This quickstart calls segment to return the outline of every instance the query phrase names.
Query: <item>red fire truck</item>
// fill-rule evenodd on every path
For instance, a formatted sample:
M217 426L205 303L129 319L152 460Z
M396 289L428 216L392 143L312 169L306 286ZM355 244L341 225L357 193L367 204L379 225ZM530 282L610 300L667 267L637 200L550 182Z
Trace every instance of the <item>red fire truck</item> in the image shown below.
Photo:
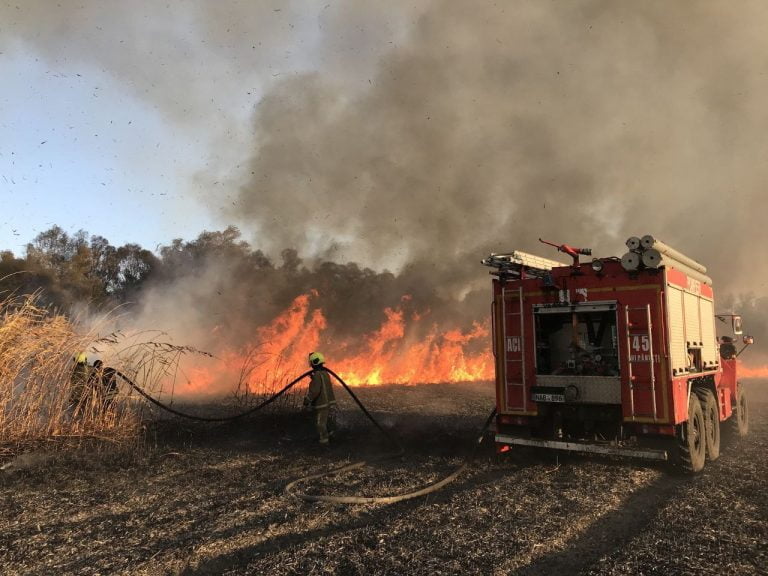
M591 255L590 250L551 244L574 259L570 265L518 251L491 255L483 261L494 277L492 310L497 402L496 443L501 452L513 444L593 453L631 455L650 459L675 461L686 472L697 472L720 454L721 427L741 437L748 432L748 401L736 374L736 357L754 340L743 336L744 347L737 352L735 337L742 334L740 316L715 314L712 284L705 267L649 235L627 239L628 252L622 257L599 258L580 264L579 255ZM732 335L716 337L716 319L728 322Z

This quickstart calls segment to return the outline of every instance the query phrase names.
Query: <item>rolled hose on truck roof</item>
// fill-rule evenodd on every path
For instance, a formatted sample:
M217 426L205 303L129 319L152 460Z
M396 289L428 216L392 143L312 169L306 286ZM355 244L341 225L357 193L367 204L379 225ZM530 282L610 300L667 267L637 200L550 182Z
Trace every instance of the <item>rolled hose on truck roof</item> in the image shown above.
M674 268L684 273L688 276L708 285L712 286L712 280L710 277L696 269L692 268L682 261L677 260L670 256L662 253L655 249L648 249L642 252L641 257L642 263L646 268L655 269L661 268L662 266Z
M688 257L661 241L655 238L651 235L646 235L641 238L640 243L643 250L656 250L656 251L672 260L675 260L702 274L707 274L707 268L698 262Z
M694 279L711 286L713 281L706 274L707 268L703 265L673 248L651 235L646 235L641 238L634 236L627 239L625 243L629 251L622 256L621 261L622 267L628 271L637 271L643 267L651 269L658 269L662 267L669 267L677 269Z

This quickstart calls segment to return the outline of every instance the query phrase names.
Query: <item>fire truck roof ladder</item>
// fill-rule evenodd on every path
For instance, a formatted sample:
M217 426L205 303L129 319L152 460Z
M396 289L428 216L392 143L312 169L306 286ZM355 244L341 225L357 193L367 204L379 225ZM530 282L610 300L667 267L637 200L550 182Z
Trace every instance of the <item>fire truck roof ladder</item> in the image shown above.
M501 254L492 253L486 258L482 260L482 264L497 269L497 272L492 272L492 274L507 277L520 278L523 274L534 277L543 277L549 273L553 268L566 266L568 265L557 261L541 257L520 251L512 251L512 252Z

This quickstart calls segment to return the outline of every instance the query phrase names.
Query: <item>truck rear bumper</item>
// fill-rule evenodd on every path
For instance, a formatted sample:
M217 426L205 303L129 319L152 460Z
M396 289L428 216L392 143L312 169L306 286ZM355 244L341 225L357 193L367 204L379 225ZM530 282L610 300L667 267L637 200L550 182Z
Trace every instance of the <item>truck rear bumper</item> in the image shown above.
M535 447L595 454L626 456L652 460L667 461L669 457L666 450L646 449L631 448L587 443L558 441L518 437L501 434L497 434L495 439L498 444L531 446Z

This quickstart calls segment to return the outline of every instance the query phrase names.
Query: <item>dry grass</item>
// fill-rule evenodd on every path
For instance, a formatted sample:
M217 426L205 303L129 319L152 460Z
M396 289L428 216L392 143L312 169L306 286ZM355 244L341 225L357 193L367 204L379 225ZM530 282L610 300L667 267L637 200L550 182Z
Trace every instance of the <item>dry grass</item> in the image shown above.
M108 314L100 320L85 322L39 306L39 293L6 297L0 301L0 444L6 452L34 443L57 441L66 445L77 444L87 439L97 439L119 444L131 444L138 437L145 405L125 382L119 379L118 401L106 409L97 395L88 392L79 403L72 402L72 384L73 358L84 350L91 356L98 355L106 366L111 366L151 393L160 393L164 386L173 388L180 358L187 354L201 352L185 346L178 346L157 340L161 333L149 332L127 335L115 332L100 338L99 333L112 317Z
M7 444L47 438L101 433L106 427L115 427L116 422L98 422L106 419L106 415L98 414L89 406L82 406L83 417L79 419L68 418L70 389L69 385L73 356L86 348L91 336L79 334L73 325L64 315L49 312L38 305L38 294L7 298L0 303L0 442Z
M255 406L282 388L296 376L295 366L286 365L284 357L270 352L265 352L260 345L255 345L247 352L241 369L237 386L234 395L235 404L246 409ZM306 384L295 386L266 408L267 412L295 411L301 407L303 398L306 391ZM259 378L254 378L254 374L260 374Z

